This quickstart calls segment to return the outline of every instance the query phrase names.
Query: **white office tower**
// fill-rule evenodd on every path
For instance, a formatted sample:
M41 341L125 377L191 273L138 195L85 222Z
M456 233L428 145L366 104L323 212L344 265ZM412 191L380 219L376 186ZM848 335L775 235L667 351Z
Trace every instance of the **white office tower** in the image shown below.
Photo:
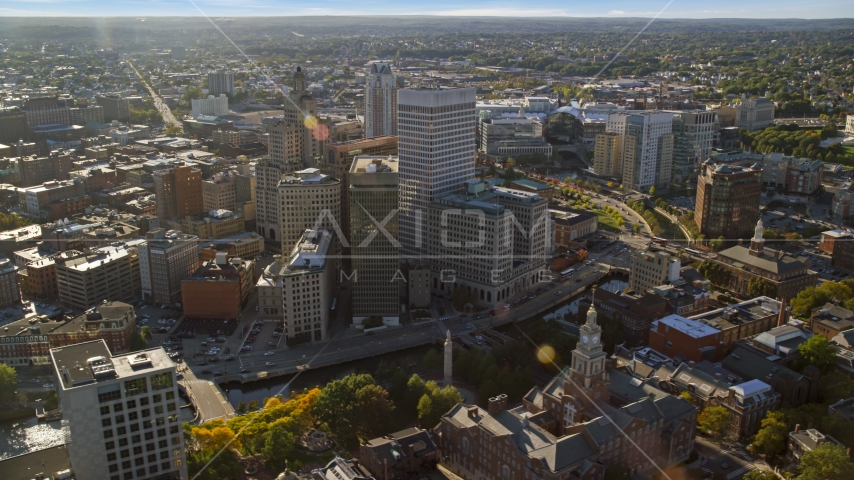
M386 63L374 63L366 75L365 110L365 137L370 138L388 135L397 135L397 112L398 104L397 100L398 90L397 80L391 71L390 65Z
M191 99L192 113L192 117L195 119L202 115L211 116L220 116L228 114L228 98L225 94L221 94L218 96L208 95L208 97L203 99Z
M426 229L427 205L438 197L457 191L463 182L474 177L476 138L475 88L447 90L400 90L398 96L399 199L401 259L405 261L426 254L427 240Z
M183 434L179 414L180 403L175 364L161 347L112 357L103 339L50 349L62 415L67 451L75 477L79 479L188 479Z
M213 72L208 74L208 88L211 95L217 96L221 94L226 94L231 97L233 97L235 93L234 88L234 75L230 72Z
M646 111L627 111L610 114L606 124L606 132L620 134L622 143L622 184L627 188L635 190L648 190L650 186L665 187L670 183L672 175L673 148L674 140L672 133L673 114L668 112Z

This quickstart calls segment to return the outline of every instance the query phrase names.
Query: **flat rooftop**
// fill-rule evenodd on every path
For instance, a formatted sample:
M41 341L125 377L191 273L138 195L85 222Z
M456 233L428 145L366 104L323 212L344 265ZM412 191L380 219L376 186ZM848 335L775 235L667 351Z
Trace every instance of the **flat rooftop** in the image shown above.
M713 328L721 330L763 319L769 316L775 316L779 314L780 302L771 298L763 296L722 308L714 310L690 317L692 319L703 323Z
M656 321L652 324L660 323L683 333L694 338L700 338L708 336L716 335L720 332L714 328L696 320L686 318L676 314L672 314ZM657 331L657 325L652 329Z
M42 473L48 478L53 478L59 472L71 469L71 465L65 444L39 450L9 458L0 461L0 471L2 471L4 480L31 480L35 478L37 474Z
M96 383L100 381L117 379L129 377L145 372L172 368L176 366L161 347L149 349L112 357L104 341L98 340L62 347L54 348L50 350L57 378L64 389L68 389ZM63 375L63 367L66 373Z

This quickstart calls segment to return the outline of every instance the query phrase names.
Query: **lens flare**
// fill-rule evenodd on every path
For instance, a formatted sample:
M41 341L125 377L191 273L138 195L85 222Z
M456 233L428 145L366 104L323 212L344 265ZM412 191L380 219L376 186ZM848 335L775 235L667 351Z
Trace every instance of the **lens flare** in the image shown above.
M555 356L555 352L554 348L549 345L545 344L539 347L537 353L537 357L540 362L544 364L550 364L554 360Z
M324 124L319 124L313 129L312 133L314 138L319 141L324 141L328 139L329 135L329 128Z
M313 130L317 127L318 123L318 119L315 116L311 115L306 115L304 119L304 123L305 127L311 130Z

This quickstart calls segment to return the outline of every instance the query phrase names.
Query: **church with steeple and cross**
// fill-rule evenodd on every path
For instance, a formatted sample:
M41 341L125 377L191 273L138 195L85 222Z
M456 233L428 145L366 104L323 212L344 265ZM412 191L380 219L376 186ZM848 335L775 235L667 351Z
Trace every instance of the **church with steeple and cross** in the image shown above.
M489 399L486 411L475 405L459 404L443 416L437 429L444 463L458 475L475 480L500 479L504 480L533 478L599 480L608 466L616 464L627 467L634 473L667 467L686 460L693 448L697 410L689 401L660 390L653 381L637 379L625 372L612 368L602 344L602 328L597 324L597 311L591 305L584 325L580 326L580 339L569 364L543 388L535 387L522 398L521 406L508 407L509 400L505 394Z

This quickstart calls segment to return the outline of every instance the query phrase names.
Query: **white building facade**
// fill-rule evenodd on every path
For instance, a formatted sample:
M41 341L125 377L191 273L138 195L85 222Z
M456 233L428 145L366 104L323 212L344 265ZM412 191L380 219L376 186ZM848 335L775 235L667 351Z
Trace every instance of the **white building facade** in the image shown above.
M400 90L398 98L398 124L399 176L400 239L402 260L424 255L427 244L426 235L427 205L439 197L453 192L459 188L461 182L473 178L475 169L476 127L475 102L476 88L447 90Z
M221 94L217 96L210 95L206 98L200 99L191 99L192 113L192 117L197 119L200 115L219 116L226 115L228 112L228 98L225 94Z

